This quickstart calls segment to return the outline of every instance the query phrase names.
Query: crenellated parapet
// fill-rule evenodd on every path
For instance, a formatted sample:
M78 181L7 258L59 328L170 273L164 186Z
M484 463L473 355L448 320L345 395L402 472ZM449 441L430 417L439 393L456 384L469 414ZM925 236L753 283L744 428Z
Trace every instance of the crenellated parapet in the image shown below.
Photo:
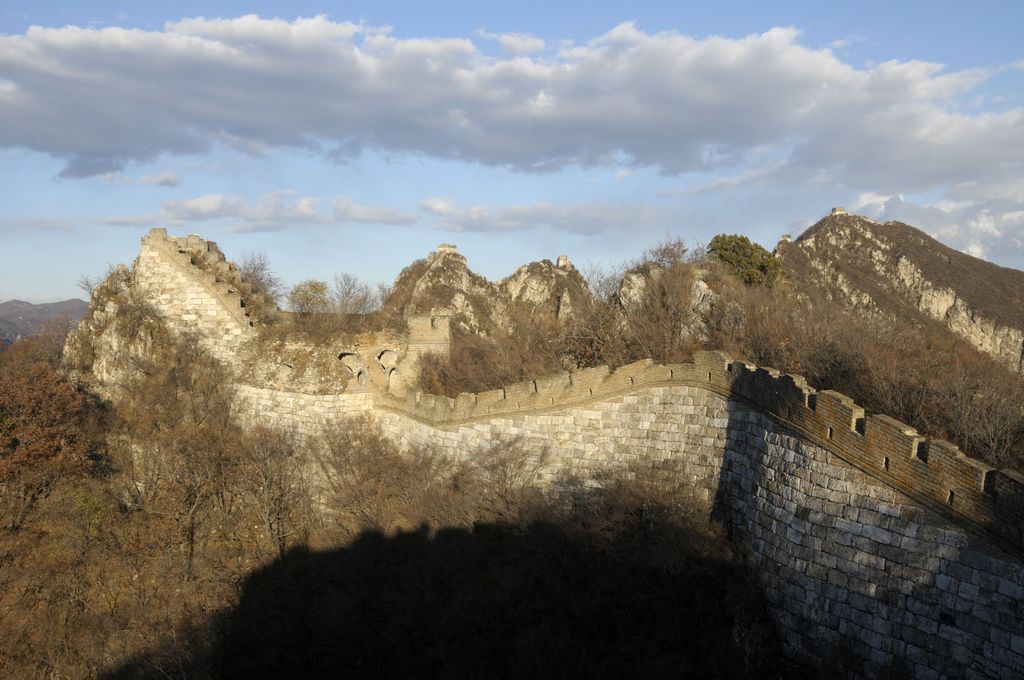
M984 528L1024 550L1024 475L1012 470L998 470L968 456L948 441L922 436L912 427L885 415L869 415L849 397L831 390L816 391L802 377L733 361L721 352L697 352L693 364L658 365L647 359L612 370L602 366L514 384L499 389L475 394L464 393L453 399L420 393L405 396L379 395L374 405L434 426L453 427L480 421L557 411L598 401L605 401L650 387L679 385L703 387L724 397L748 403L809 440L833 452L848 463L934 509Z
M255 322L252 312L253 307L268 303L262 295L254 291L249 283L244 281L235 263L227 260L215 242L205 240L194 234L184 237L168 237L166 229L158 228L151 230L142 240L143 248L148 247L165 256L207 288L241 326L252 327Z

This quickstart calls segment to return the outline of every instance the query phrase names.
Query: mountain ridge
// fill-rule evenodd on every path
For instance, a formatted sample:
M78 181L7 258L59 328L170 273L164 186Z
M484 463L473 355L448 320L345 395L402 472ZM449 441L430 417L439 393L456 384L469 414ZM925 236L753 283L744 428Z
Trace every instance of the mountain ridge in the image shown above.
M34 304L18 299L13 299L0 303L0 343L10 344L19 338L35 334L50 320L61 317L65 317L72 322L78 321L89 308L89 303L76 297L65 300L49 303Z
M952 332L1016 373L1024 372L1024 272L1000 266L950 248L915 227L896 221L881 223L862 216L833 211L794 240L780 242L776 254L791 277L804 287L820 289L827 298L840 300L864 311L894 315L914 315L941 322Z

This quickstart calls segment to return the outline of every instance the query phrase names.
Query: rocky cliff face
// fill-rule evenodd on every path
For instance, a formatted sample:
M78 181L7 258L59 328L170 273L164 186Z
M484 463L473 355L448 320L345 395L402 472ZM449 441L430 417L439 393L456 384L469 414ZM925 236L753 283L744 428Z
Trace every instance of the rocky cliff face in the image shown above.
M645 303L649 301L659 283L666 284L673 295L673 302L688 313L683 316L687 319L679 330L685 335L700 341L706 340L709 333L707 320L718 298L705 281L706 271L695 267L684 271L688 272L682 286L674 285L663 278L672 275L671 271L656 262L646 262L625 272L613 297L627 318L632 314L642 313Z
M565 320L590 297L590 293L585 280L564 255L556 263L546 260L523 265L505 279L493 282L470 270L466 259L454 246L443 244L424 260L417 261L402 271L397 278L385 306L393 312L406 316L415 314L450 313L453 330L484 335L509 328L509 316L517 304L524 305L535 313L549 314L560 320Z
M171 337L168 329L136 287L133 272L124 266L119 266L92 292L92 303L77 328L68 335L64 351L64 363L71 376L108 400L117 401L124 386L140 375L147 363L170 345Z
M953 332L1015 372L1024 372L1024 272L1001 267L948 248L917 229L898 222L881 223L862 217L835 211L794 241L779 243L777 254L789 274L801 285L818 287L829 297L870 312L901 315L919 315L942 322Z

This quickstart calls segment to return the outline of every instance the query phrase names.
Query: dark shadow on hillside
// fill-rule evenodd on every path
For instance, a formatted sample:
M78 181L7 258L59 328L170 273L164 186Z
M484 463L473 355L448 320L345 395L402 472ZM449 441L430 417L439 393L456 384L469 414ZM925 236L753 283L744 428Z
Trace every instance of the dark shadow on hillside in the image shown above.
M280 560L248 576L239 605L223 618L215 648L207 654L198 640L186 675L232 678L276 677L417 678L628 678L781 678L779 647L764 616L763 602L752 577L740 563L693 556L667 570L653 565L650 554L613 545L598 545L584 533L538 522L529 526L479 525L472 530L444 529L432 536L426 529L389 537L367 532L347 547L323 553L294 549ZM159 651L136 659L110 674L111 678L155 677Z

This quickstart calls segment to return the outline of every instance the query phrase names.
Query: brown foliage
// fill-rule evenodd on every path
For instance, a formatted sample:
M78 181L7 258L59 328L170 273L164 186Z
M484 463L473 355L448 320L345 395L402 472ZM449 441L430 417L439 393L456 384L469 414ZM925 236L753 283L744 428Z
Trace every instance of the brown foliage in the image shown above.
M0 491L5 503L5 522L10 529L17 529L37 497L46 493L62 475L87 470L89 460L89 443L83 431L87 401L69 383L62 381L48 364L36 363L21 372L0 374Z
M511 305L509 313L511 331L498 331L489 337L459 332L453 332L451 349L448 357L430 356L421 361L420 388L428 392L453 396L461 392L479 392L522 381L534 376L552 374L564 366L563 329L552 314L539 312L525 302Z
M497 442L460 458L452 452L421 448L403 451L393 442L384 437L375 422L366 418L352 421L332 431L318 443L316 458L323 480L325 504L329 525L337 540L346 541L367 530L389 533L413 528L425 524L436 527L472 525L474 521L515 520L523 516L535 495L539 473L547 461L547 454L522 447L514 440Z
M771 290L744 288L721 276L716 282L720 298L713 321L709 345L754 363L804 375L815 388L843 391L870 412L887 414L907 423L928 435L949 439L969 454L993 465L1024 468L1024 461L1015 443L1024 433L1024 381L966 344L937 323L915 324L903 319L855 314L824 299L817 299L780 285Z

